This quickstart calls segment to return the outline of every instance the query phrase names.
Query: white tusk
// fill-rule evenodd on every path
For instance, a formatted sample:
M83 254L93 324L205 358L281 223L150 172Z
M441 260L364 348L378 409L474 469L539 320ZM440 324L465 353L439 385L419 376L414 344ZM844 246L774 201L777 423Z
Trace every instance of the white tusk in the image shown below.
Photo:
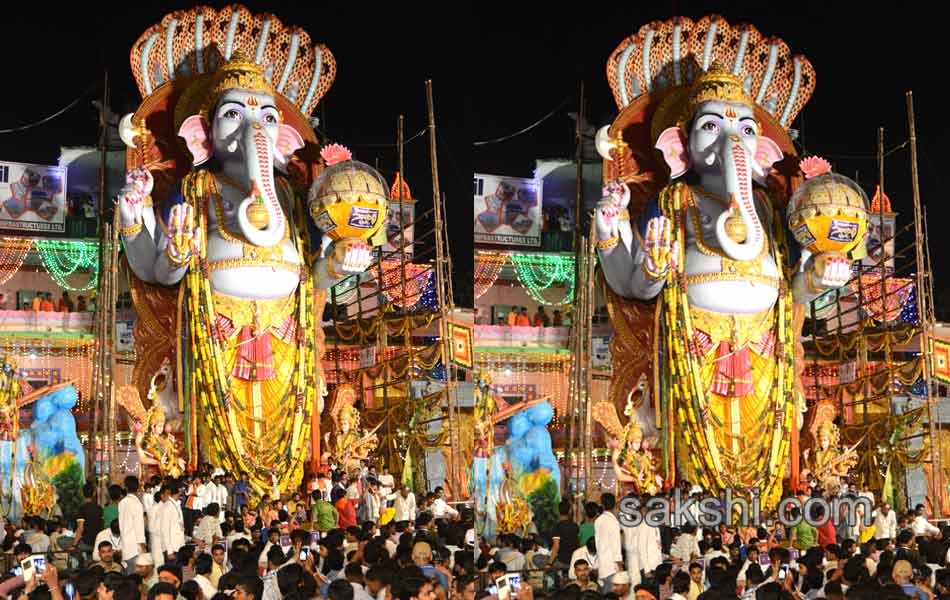
M128 147L132 148L136 147L134 140L136 136L132 122L133 113L130 113L123 116L118 125L118 131L120 138Z
M608 131L610 126L608 125L599 129L595 135L595 146L598 153L606 160L613 160L610 154L610 150L615 147L615 144L610 140Z

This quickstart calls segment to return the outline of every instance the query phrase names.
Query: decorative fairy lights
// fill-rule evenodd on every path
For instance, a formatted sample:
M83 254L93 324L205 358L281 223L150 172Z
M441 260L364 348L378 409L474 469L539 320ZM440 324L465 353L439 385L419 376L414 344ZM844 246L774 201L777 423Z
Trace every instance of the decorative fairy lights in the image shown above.
M433 270L431 265L410 263L405 264L405 287L403 283L402 264L400 260L385 260L376 268L381 269L381 278L383 286L383 292L388 299L395 304L404 308L412 308L420 302L423 294L432 278Z
M919 317L917 308L916 289L912 287L903 306L899 317L902 322L914 325L919 324Z
M558 306L572 303L574 295L574 257L566 255L528 254L516 254L510 256L513 265L518 278L530 296L538 303L549 306ZM541 294L545 289L563 284L567 288L561 299L553 301L546 298Z
M475 299L477 300L487 292L494 284L504 267L508 262L508 255L503 253L485 252L476 254L475 265Z
M0 285L4 285L18 272L27 256L32 246L32 240L17 238L3 238L0 248Z

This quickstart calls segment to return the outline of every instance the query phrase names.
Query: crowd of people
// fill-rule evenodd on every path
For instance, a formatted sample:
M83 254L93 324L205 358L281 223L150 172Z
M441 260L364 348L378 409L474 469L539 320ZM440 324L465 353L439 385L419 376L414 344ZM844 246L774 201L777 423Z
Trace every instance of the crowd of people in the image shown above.
M108 502L97 502L97 488L88 482L83 491L86 499L76 514L50 520L30 515L6 526L1 534L9 568L0 583L0 596L14 600L355 600L474 598L476 580L474 515L470 509L449 504L441 487L418 497L405 485L396 485L391 476L363 465L362 471L333 471L309 478L300 489L282 495L276 487L267 494L256 495L246 478L209 470L177 479L153 477L143 484L134 476L126 476L122 485L108 486ZM38 554L46 559L45 569L32 576L23 569Z
M58 301L54 300L52 293L48 292L37 291L32 300L23 302L19 309L24 311L39 312L86 312L94 310L85 296L79 295L75 302L70 296L68 291L63 291Z
M481 539L477 567L486 574L486 588L479 597L496 598L498 591L490 586L516 574L522 588L510 596L522 600L531 598L637 600L854 600L921 600L950 599L950 526L938 527L927 518L923 504L899 514L865 488L860 493L842 488L832 494L810 489L798 498L810 513L806 519L794 507L783 515L785 523L798 523L786 528L775 512L762 515L761 522L771 526L740 525L703 528L697 504L689 506L690 522L657 524L648 520L648 498L640 498L642 522L634 526L619 513L622 500L610 493L601 494L599 502L583 502L583 515L574 515L574 504L564 499L559 506L560 518L550 529L525 536L499 535L492 545ZM679 499L704 497L702 490L684 481ZM672 490L662 494L675 514L675 497ZM839 518L833 519L823 511L832 506L840 507ZM806 504L807 499L820 496L828 502ZM874 507L865 519L864 506ZM846 497L852 502L831 502Z

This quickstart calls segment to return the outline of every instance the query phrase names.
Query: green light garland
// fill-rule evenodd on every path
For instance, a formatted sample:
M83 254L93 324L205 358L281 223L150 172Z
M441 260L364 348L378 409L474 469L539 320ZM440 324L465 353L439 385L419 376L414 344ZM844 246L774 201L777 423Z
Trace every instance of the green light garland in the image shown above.
M60 287L69 291L86 291L94 288L98 285L99 267L99 254L98 245L92 242L72 240L35 240L34 245L39 252L45 267L51 277ZM72 286L65 279L81 269L90 269L90 275L88 283L84 286Z
M529 254L512 254L511 258L517 277L532 299L540 304L548 306L558 306L572 303L574 296L574 276L575 262L573 256L559 255ZM543 291L557 284L567 284L567 289L563 297L557 301L550 301L542 295Z

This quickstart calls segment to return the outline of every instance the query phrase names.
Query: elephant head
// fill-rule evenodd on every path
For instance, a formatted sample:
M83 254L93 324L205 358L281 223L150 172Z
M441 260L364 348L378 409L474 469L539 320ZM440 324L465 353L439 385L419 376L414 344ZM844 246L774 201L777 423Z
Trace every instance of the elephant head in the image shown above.
M733 260L748 261L760 255L765 239L765 233L756 212L752 186L753 182L764 184L772 164L782 159L782 152L774 141L760 134L760 126L751 107L741 103L712 100L698 105L686 130L672 126L660 134L656 146L662 153L671 170L671 179L678 178L690 170L700 176L720 177L725 191L738 209L747 231L746 239L741 242L734 241L726 233L725 222L732 210L724 210L716 222L716 236L722 250Z
M238 210L239 226L246 239L254 245L268 247L273 246L282 241L286 225L286 219L277 196L273 173L274 167L284 168L293 153L304 145L303 139L294 128L281 122L281 116L273 96L267 92L242 89L229 89L221 95L209 115L210 121L203 115L193 115L184 120L178 133L184 139L196 166L206 162L213 156L224 166L232 164L245 174L251 188L250 194L241 203ZM249 220L248 211L253 202L262 202L267 214L267 225L261 230Z

